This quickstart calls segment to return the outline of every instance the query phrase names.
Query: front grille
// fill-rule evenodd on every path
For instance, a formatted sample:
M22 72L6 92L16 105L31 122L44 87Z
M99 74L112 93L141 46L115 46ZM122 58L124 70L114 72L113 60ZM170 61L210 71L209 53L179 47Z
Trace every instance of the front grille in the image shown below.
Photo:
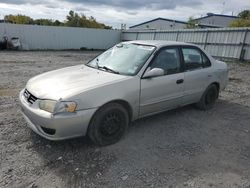
M25 88L24 95L24 96L29 103L32 104L38 99L38 98L33 95L26 89Z

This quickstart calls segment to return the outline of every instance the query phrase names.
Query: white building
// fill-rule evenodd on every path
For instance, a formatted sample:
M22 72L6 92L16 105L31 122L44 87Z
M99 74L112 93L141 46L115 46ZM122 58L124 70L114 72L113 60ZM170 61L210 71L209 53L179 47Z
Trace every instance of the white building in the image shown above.
M210 26L221 27L228 27L232 21L233 21L238 18L235 16L225 15L210 13L208 13L207 16L206 16L199 18L195 19L195 20L198 24L202 24Z
M183 21L172 20L170 19L161 18L158 18L151 20L135 25L130 27L130 29L137 29L141 30L145 29L156 30L164 30L177 29L181 29L185 28L187 23Z
M161 18L158 18L151 20L135 25L132 26L128 29L133 30L167 30L184 29L186 28L188 23L184 21L173 20L171 19ZM203 23L199 24L199 28L217 28L216 26L201 24Z

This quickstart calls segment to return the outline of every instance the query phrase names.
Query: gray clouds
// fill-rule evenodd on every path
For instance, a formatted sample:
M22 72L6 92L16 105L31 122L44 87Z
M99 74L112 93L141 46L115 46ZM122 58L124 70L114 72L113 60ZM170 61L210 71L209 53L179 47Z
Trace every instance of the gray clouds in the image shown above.
M202 0L150 0L64 0L64 2L66 2L74 4L78 4L82 6L86 5L103 6L108 6L121 9L129 9L133 10L138 9L143 9L143 8L155 10L174 9L178 6L193 7L202 4ZM19 5L24 4L29 4L40 5L38 4L44 5L57 6L52 2L54 1L44 0L37 1L33 0L0 0L0 3L13 4Z
M40 4L46 4L47 1L45 0L40 1L30 0L0 0L0 3L11 4L19 5L26 4L37 4L35 5Z
M43 18L56 19L63 21L70 10L76 11L80 14L84 14L87 16L94 16L97 20L106 24L111 25L115 28L119 28L121 23L126 23L128 27L154 18L160 17L185 21L191 16L195 18L206 15L207 12L220 13L231 15L232 13L236 14L245 9L250 9L250 0L206 0L208 1L200 0L38 0L0 0L0 19L2 19L4 15L11 14L22 14L30 16L33 18ZM223 2L227 2L224 5Z
M156 10L169 9L173 9L177 7L178 6L192 6L199 5L201 4L201 0L155 0L65 0L65 1L73 3L78 3L84 5L84 4L93 5L102 5L116 7L130 9L137 9L146 8Z

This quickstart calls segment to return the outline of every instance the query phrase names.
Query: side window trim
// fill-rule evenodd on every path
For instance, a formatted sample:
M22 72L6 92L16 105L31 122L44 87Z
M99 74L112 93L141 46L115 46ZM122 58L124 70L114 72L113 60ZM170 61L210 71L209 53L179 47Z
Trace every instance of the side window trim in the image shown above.
M202 57L203 67L203 68L207 68L211 67L211 62L207 55L202 51L199 49ZM204 57L208 60L209 64L209 66L206 66L204 61Z
M211 67L211 62L210 60L204 52L199 48L195 46L184 45L180 47L181 54L183 63L183 71L186 72L198 70ZM200 54L202 61L202 67L191 70L186 70L185 63L184 55L183 52L183 48L185 48L196 49ZM204 56L208 59L209 63L209 66L205 66L204 61L203 55Z
M154 56L145 69L142 75L143 78L143 76L148 69L152 64L157 57L160 53L161 51L169 49L176 49L179 56L180 66L179 71L173 74L177 74L183 72L184 70L182 58L181 47L176 45L172 45L174 46L165 46L158 49L154 54ZM170 74L164 74L166 75L162 75L165 76L172 75Z

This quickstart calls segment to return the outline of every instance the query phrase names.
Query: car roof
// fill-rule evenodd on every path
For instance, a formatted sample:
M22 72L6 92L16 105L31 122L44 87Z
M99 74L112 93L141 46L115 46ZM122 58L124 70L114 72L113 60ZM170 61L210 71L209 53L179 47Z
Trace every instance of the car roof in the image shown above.
M128 41L128 43L140 44L145 45L149 45L159 47L168 46L179 45L183 45L196 46L196 45L189 43L181 42L173 41L157 40L136 40L132 41Z

